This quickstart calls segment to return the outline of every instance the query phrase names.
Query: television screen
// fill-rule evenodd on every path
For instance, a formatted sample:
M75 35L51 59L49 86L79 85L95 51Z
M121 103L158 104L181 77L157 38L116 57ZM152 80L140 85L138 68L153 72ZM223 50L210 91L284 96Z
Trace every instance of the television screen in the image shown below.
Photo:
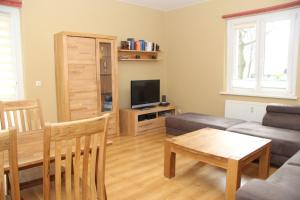
M131 107L134 108L140 108L158 105L160 102L160 80L138 80L134 81L131 81Z

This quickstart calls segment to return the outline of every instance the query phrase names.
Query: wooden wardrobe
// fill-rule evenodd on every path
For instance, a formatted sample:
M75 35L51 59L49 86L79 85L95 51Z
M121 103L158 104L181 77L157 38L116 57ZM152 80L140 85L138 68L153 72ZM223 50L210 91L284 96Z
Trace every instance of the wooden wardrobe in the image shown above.
M57 97L58 119L61 122L88 118L97 116L108 112L112 114L109 121L108 132L109 136L119 135L119 103L118 92L117 69L117 50L116 37L112 36L105 36L93 34L76 33L68 32L55 33L55 48L56 70L56 83Z

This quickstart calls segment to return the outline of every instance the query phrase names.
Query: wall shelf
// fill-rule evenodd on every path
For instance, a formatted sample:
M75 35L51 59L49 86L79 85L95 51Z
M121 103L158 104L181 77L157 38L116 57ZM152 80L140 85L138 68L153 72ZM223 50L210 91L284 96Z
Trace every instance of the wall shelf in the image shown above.
M136 59L119 59L119 61L158 61L162 59L138 59L134 58Z
M162 60L158 57L160 52L161 51L147 51L129 50L119 49L118 52L118 57L119 61L157 61Z

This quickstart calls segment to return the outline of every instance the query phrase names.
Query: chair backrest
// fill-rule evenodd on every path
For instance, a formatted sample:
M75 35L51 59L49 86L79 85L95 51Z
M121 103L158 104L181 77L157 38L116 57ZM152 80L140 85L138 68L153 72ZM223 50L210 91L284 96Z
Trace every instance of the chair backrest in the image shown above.
M0 133L0 200L1 200L5 199L4 194L4 167L5 155L7 152L7 158L9 165L9 173L10 179L9 177L10 183L11 193L10 193L13 200L20 200L20 193L19 180L17 151L17 133L16 129L10 129L8 130L1 130Z
M44 121L40 104L39 100L21 100L19 101L4 101L0 102L0 121L1 129L5 129L11 127L15 127L18 131L19 132L25 132L37 130L42 129L44 129Z
M107 126L109 114L106 114L102 116L89 119L46 125L44 137L44 199L49 200L50 198L50 161L55 154L55 200L65 199L67 200L76 199L80 200L93 199L106 199L105 184L104 186L105 176L105 160L106 148ZM62 173L61 168L64 167L64 183L62 183ZM74 173L74 177L72 182L72 169Z

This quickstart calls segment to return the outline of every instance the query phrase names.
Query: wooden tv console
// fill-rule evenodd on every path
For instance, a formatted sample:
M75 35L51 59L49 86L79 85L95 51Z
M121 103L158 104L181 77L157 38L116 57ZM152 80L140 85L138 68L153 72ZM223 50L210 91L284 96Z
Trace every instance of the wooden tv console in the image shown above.
M120 111L121 133L123 135L134 135L134 136L147 133L158 132L165 132L166 127L165 124L165 118L166 116L175 115L176 107L171 105L169 106L164 107L162 106L158 106L153 108L145 109L121 109Z

